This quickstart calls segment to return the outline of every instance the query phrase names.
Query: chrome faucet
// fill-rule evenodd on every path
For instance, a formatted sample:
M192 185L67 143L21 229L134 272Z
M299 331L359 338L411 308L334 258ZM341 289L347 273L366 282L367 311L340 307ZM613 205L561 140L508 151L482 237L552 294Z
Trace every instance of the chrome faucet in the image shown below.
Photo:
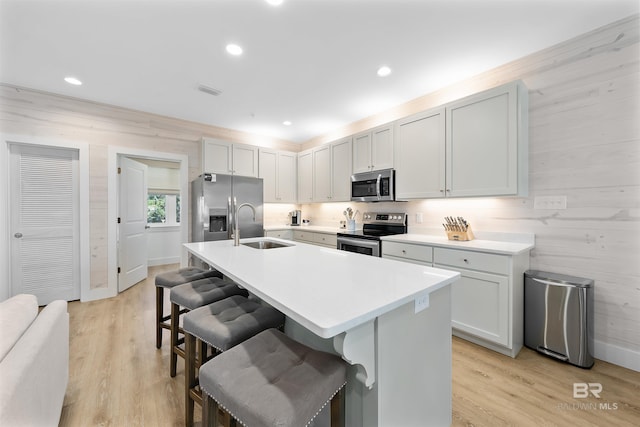
M246 206L250 207L253 212L253 221L255 221L256 217L256 212L255 208L252 204L248 203L244 203L238 206L237 207L235 212L234 235L234 246L239 246L240 233L239 226L239 212L242 207ZM234 199L234 205L235 203L235 197Z

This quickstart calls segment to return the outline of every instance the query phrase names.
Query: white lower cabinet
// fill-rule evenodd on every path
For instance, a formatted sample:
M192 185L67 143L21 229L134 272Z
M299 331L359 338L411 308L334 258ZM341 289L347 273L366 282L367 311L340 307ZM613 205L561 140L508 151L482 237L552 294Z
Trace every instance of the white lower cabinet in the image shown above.
M437 247L421 244L382 241L382 257L461 272L461 278L452 284L451 294L452 314L452 331L454 335L512 357L517 355L523 344L523 315L524 311L523 274L529 267L529 252L510 255Z
M455 269L461 273L461 278L452 285L452 326L456 336L456 330L470 334L504 346L509 346L509 306L508 302L509 288L509 281L507 277L498 275L460 269ZM435 265L442 268L451 269L447 266Z
M337 248L337 235L333 233L312 232L305 230L293 230L293 240L332 248Z
M293 230L272 230L268 231L264 231L266 232L264 233L265 237L271 237L284 239L289 240L293 240Z
M385 242L382 243L382 257L402 261L423 265L432 266L433 249L431 247L422 245L391 242Z
M337 247L337 235L333 234L319 233L314 233L313 240L315 244L328 247L335 248Z

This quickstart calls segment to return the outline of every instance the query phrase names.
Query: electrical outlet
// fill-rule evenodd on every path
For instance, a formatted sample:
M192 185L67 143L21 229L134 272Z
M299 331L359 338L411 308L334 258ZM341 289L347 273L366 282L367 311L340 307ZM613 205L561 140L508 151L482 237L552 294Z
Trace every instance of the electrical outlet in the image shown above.
M539 209L558 210L562 210L567 208L567 196L536 196L534 199L534 209Z
M416 223L420 224L423 223L423 213L419 212L417 213L416 214Z
M417 313L429 307L429 294L425 294L419 296L415 298L415 303L414 312Z

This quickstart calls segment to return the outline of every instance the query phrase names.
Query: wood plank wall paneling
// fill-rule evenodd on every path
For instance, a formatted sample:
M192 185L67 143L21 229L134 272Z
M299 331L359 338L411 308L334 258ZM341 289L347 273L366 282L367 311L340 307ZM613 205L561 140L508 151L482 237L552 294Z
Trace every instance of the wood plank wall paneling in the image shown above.
M625 19L421 97L378 115L369 117L298 145L284 141L263 142L261 138L235 131L23 89L0 85L0 131L4 133L85 141L90 144L91 180L91 287L105 287L107 282L107 254L106 227L107 215L106 158L109 145L125 145L135 148L188 155L190 180L199 174L201 151L199 139L205 136L293 151L306 149L517 79L523 79L529 90L530 197L481 200L434 200L403 203L401 208L410 214L410 231L439 228L443 215L466 216L478 231L535 232L537 243L531 258L531 267L592 278L596 281L595 336L598 341L640 353L640 206L640 71L639 15ZM343 204L303 205L303 216L317 224L338 222L342 217ZM532 209L535 195L567 195L567 209L556 211ZM424 213L425 223L417 225L413 221L417 212ZM379 204L376 209L392 209L393 204ZM364 204L357 207L361 212L372 207Z
M305 150L325 141L358 132L387 118L411 114L459 97L521 78L529 89L529 198L519 198L415 201L402 204L401 209L409 213L409 232L439 229L445 215L465 216L477 231L527 232L536 234L536 247L531 256L531 268L591 278L595 280L595 337L598 342L628 350L636 359L640 353L640 190L640 33L639 15L628 18L505 65L437 92L417 99L381 116L365 119L329 136L320 136L304 143ZM345 205L341 204L334 209L303 204L303 216L320 225L338 223ZM556 195L567 196L567 210L534 210L534 197ZM393 209L392 205L350 204L355 209ZM424 214L424 223L417 225L414 221L417 212Z
M108 288L108 248L107 231L108 209L107 170L108 145L124 146L144 150L178 154L188 156L189 166L189 181L201 174L201 137L206 136L244 143L259 144L285 150L297 149L298 145L286 141L274 140L240 132L91 102L0 84L0 133L74 141L82 141L89 144L90 180L90 248L91 254L90 289Z

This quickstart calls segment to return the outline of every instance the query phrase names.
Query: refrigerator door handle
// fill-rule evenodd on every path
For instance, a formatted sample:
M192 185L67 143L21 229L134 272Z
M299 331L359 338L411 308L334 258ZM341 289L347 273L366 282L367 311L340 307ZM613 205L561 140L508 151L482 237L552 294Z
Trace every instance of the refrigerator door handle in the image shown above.
M228 237L230 240L233 236L233 228L234 230L233 224L234 216L233 218L234 212L231 201L231 197L228 197L228 226L227 224Z

